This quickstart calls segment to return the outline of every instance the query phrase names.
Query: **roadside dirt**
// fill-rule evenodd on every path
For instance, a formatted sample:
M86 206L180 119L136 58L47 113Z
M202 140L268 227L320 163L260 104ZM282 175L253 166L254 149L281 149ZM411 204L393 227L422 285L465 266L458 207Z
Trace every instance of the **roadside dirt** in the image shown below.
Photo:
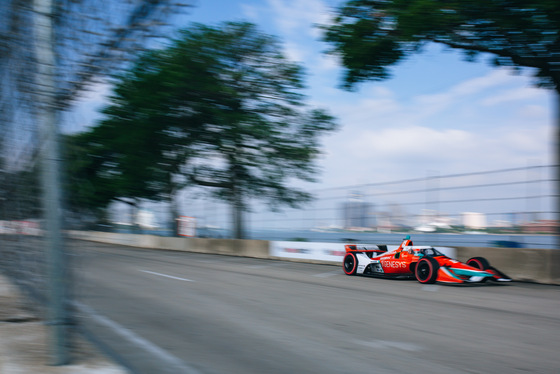
M5 276L0 275L0 374L27 374L31 373L52 374L125 374L127 371L110 361L98 352L93 346L77 335L72 338L71 361L70 365L56 366L50 365L53 361L49 346L49 331L44 321L29 309L25 304L22 296L14 285L13 286Z

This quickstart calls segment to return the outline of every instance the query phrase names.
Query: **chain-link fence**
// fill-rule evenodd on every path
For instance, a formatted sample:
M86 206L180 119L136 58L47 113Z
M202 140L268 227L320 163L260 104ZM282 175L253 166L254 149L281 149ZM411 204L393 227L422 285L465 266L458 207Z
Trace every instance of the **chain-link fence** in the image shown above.
M284 240L296 238L310 240L329 241L355 237L362 234L401 232L441 234L494 234L496 242L501 239L497 235L549 236L548 240L525 241L525 245L550 245L557 232L557 195L555 183L556 167L549 165L536 165L516 168L447 175L432 174L426 177L385 182L380 182L326 189L313 190L314 200L300 209L287 209L277 212L270 211L267 207L255 204L247 215L248 237L256 239ZM201 198L199 194L186 190L181 211L196 221L197 235L213 237L230 237L231 217L228 206L208 198ZM146 208L157 216L161 207ZM455 236L456 245L465 244L464 239ZM126 221L127 212L121 212L120 221Z
M75 252L64 239L64 231L67 227L65 204L66 191L61 188L64 182L59 136L64 114L92 82L125 66L132 56L145 47L147 38L163 36L171 16L179 14L190 4L186 1L147 0L99 1L8 0L0 2L0 138L0 272L10 277L29 297L30 304L40 316L46 319L52 333L53 364L67 364L67 331L73 324L71 312L71 287L74 282L69 263Z
M37 312L49 320L51 326L71 326L73 315L54 316L48 308L56 297L63 296L59 301L66 310L75 295L84 301L102 297L87 282L97 263L94 249L112 255L107 248L89 249L64 240L63 233L70 220L62 220L58 229L48 230L45 212L52 211L67 218L63 197L45 197L45 180L40 178L43 161L60 162L56 155L44 153L49 138L52 145L57 146L56 130L39 128L47 110L59 126L64 113L87 85L102 74L122 65L131 51L142 49L144 39L153 33L181 3L164 1L117 1L109 0L59 1L53 14L52 2L9 0L0 2L0 110L0 271L9 276L36 302ZM553 238L558 216L555 166L539 165L512 169L449 175L432 174L424 178L356 185L312 191L316 199L301 209L286 209L276 212L255 202L245 217L249 238L276 240L367 240L363 235L382 235L393 232L442 233L478 233L531 236L524 244L531 247L540 238ZM232 217L229 206L187 189L181 194L179 210L182 214L194 218L197 236L216 237L231 237ZM113 207L113 222L104 230L127 231L134 225L136 232L170 235L168 206L146 202L140 211L131 212L121 206ZM52 91L38 78L41 65L48 65L38 56L48 48L57 55L56 71L52 73ZM37 30L37 15L55 21L50 29ZM112 330L111 324L98 315L89 319ZM54 277L65 291L52 293ZM86 304L78 307L82 314L95 315ZM40 39L51 34L56 36L55 41L41 44ZM59 229L59 241L45 240ZM60 200L48 210L44 201ZM84 330L93 331L82 319ZM53 249L59 262L53 265Z

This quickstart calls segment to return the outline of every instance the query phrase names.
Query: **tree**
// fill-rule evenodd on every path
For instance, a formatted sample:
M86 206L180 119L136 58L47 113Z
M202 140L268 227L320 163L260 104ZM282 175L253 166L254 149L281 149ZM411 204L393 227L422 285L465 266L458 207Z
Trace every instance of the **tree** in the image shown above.
M304 73L299 65L290 62L283 56L280 43L274 38L260 32L251 23L226 23L215 28L196 24L180 32L180 37L172 41L167 48L150 52L139 60L131 72L119 78L111 104L104 112L107 117L93 133L112 127L113 139L133 136L135 140L120 148L121 160L118 167L122 177L133 174L134 168L127 169L124 161L146 152L140 159L149 160L151 169L166 164L167 180L181 180L181 185L168 188L175 192L186 183L212 188L212 195L229 203L232 208L233 231L236 238L243 238L243 212L248 209L250 198L266 199L274 208L286 204L294 207L310 199L308 192L288 186L292 179L313 181L316 170L314 162L319 152L319 136L335 128L334 118L321 109L308 109L302 92ZM163 172L142 176L142 183L164 185ZM173 162L161 162L167 156L172 156ZM115 142L109 147L114 150Z
M120 201L137 208L141 199L155 200L171 202L176 192L184 183L184 179L177 176L190 151L187 146L195 137L193 133L196 128L195 122L191 121L187 127L185 118L191 117L187 110L185 116L180 112L181 108L173 107L173 102L184 93L174 89L169 90L165 86L173 80L161 69L168 61L154 53L146 52L134 65L132 69L115 77L118 82L110 99L112 104L103 110L105 117L98 125L85 132L67 137L72 195L73 207L97 210L105 208L111 201ZM190 68L192 74L198 73Z
M555 90L557 95L558 125L556 130L560 132L560 2L552 0L479 0L457 1L422 0L351 0L345 2L336 12L332 24L321 26L325 31L324 40L332 46L329 52L341 57L345 70L343 88L352 89L357 83L369 80L383 80L390 76L389 68L411 55L422 51L423 45L433 42L464 51L466 58L472 61L479 53L489 53L493 55L492 63L497 66L511 66L517 70L526 67L534 69L535 83L539 86ZM556 155L557 169L560 169L560 145L557 145ZM560 181L560 171L556 179Z
M193 5L187 0L172 1L164 0L117 1L109 0L84 0L68 2L58 2L38 0L8 0L0 2L0 77L3 83L0 90L0 169L5 169L6 174L24 175L23 170L39 170L34 163L52 159L54 164L62 158L37 156L38 150L47 150L46 137L37 134L43 119L55 112L59 113L70 108L74 100L94 82L125 67L140 50L144 50L145 41L149 38L163 37L170 30L169 19L182 13ZM43 61L45 55L57 54L53 63ZM58 131L46 130L54 139L58 136ZM100 199L100 195L91 195L90 203ZM45 84L46 76L54 83L50 85ZM85 203L83 194L77 201L69 201ZM77 190L70 184L65 188L73 188L75 198ZM81 187L87 186L89 182L82 180ZM70 174L70 181L76 180L75 175ZM43 100L50 100L49 104L41 104ZM45 75L45 68L50 69L50 73Z
M455 2L432 0L353 0L347 2L337 12L332 25L322 27L327 31L323 39L332 45L331 52L340 55L346 68L345 85L348 89L360 81L386 79L389 75L387 67L394 65L414 53L419 52L426 43L433 42L463 50L468 58L472 59L480 52L490 53L495 56L493 63L499 66L530 67L535 68L537 81L539 85L560 91L560 2L544 0L536 1L502 0L474 0Z
M89 132L63 136L65 167L66 174L63 180L66 182L64 188L67 192L66 204L68 209L82 218L92 216L95 223L106 222L107 208L110 202L118 198L118 182L111 173L104 173L98 172L106 165L112 165L113 153L94 140L96 136Z
M40 191L37 170L25 170L21 171L0 171L0 200L2 203L0 206L0 219L5 220L14 220L37 219L40 215Z
M314 162L319 152L318 140L320 135L335 128L334 118L321 109L308 110L302 93L304 73L299 65L287 61L278 42L274 37L260 33L253 24L245 23L226 23L219 29L198 25L184 33L177 52L185 54L184 48L190 49L192 45L204 45L195 52L198 58L213 59L211 69L219 74L221 93L210 106L211 111L216 114L213 121L207 124L207 137L204 142L204 153L212 157L200 158L191 164L190 179L197 184L216 188L214 195L231 204L235 238L241 238L244 234L242 213L247 210L250 198L266 199L274 208L284 205L295 207L309 200L311 196L305 191L288 187L290 178L313 181L316 173Z

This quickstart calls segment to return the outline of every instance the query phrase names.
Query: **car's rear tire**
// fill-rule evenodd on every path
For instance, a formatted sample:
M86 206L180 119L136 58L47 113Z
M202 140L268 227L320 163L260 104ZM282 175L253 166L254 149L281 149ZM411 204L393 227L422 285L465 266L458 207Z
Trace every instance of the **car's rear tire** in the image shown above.
M490 268L490 266L489 261L482 257L474 257L469 259L466 263L469 266L482 270L486 270Z
M425 284L432 284L436 282L438 271L440 267L438 261L430 257L424 257L418 262L415 268L415 275L418 282Z
M343 269L345 274L348 275L356 275L357 265L358 262L356 257L355 254L350 252L345 255L343 261Z

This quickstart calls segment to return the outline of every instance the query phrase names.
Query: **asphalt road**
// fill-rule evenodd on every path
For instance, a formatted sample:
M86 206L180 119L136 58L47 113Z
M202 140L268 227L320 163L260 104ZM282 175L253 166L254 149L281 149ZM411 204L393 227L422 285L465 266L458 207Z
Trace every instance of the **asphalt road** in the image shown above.
M201 254L146 250L76 241L73 245L77 254L74 259L78 269L74 286L80 305L83 325L138 373L160 374L173 373L283 373L452 373L560 373L560 286L518 283L459 286L422 285L417 282L345 276L340 266L320 265Z

